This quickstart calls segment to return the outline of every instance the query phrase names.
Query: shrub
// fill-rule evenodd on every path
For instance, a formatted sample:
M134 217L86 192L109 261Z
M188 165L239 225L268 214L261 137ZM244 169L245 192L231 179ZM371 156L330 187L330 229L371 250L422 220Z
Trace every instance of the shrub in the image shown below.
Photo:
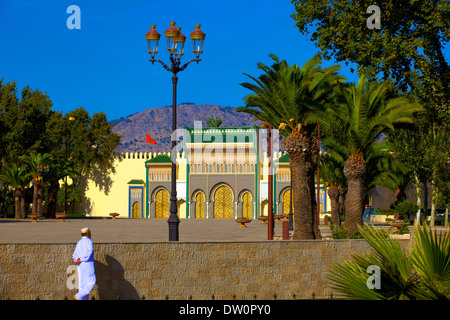
M339 226L337 227L332 224L330 224L330 229L332 234L332 238L335 239L361 239L363 238L359 231L357 230L350 232L343 226Z
M355 254L352 259L333 264L327 277L331 282L331 287L346 298L367 300L372 299L378 300L421 299L441 299L446 300L450 299L450 232L438 234L434 230L434 234L425 224L421 226L416 226L414 240L410 242L409 251L402 248L399 241L386 236L386 234L376 230L373 226L361 228L360 231L364 238L374 250L363 254ZM368 287L368 267L378 266L380 273L380 288L372 289Z
M405 200L401 202L400 202L395 205L395 211L399 213L402 217L408 221L410 220L409 217L417 212L419 208L417 204L411 201Z

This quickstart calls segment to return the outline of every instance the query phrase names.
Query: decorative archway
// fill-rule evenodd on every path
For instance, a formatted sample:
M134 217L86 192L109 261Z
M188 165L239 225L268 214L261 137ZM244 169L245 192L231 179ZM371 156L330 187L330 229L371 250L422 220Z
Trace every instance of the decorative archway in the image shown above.
M155 217L158 218L169 218L170 198L169 193L166 189L162 188L156 192L155 197Z
M252 219L252 196L250 192L248 191L247 191L243 193L242 198L242 217Z
M268 200L266 199L262 201L260 205L260 211L259 216L263 216L267 217L268 215Z
M133 203L132 208L132 217L135 218L141 218L141 204L137 201Z
M214 218L219 219L233 219L233 214L234 198L232 189L226 185L221 185L214 191Z
M206 198L204 193L202 192L198 192L195 196L195 218L197 219L201 219L205 218L205 202Z
M282 202L283 200L283 214L289 214L290 209L291 195L291 191L292 190L288 189L283 193ZM294 212L294 207L292 203L292 209Z

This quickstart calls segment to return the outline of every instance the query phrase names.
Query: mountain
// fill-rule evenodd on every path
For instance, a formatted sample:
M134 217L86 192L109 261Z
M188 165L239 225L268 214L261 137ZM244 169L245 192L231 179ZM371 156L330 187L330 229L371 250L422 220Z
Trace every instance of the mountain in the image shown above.
M113 131L122 136L121 143L115 152L167 152L171 151L172 113L172 106L160 107L150 108L132 115L116 120L110 122L114 124ZM201 105L197 105L190 103L177 105L177 127L181 129L185 127L194 127L194 121L202 121L202 127L208 127L206 120L210 117L216 117L226 120L220 127L230 127L253 126L260 122L255 123L253 116L243 112L236 112L234 107L227 107L207 104ZM146 133L156 141L156 145L146 143Z

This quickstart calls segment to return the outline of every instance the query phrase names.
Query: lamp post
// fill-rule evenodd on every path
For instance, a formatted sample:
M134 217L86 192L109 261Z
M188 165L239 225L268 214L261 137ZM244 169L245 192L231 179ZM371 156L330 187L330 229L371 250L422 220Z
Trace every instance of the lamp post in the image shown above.
M160 34L155 30L156 25L151 25L151 30L145 35L148 43L148 51L151 56L150 63L159 62L167 71L172 72L173 95L172 120L172 133L177 129L176 124L177 115L176 110L178 73L184 70L190 63L195 61L198 65L200 55L203 51L203 45L206 34L201 31L199 24L195 25L195 30L189 35L192 41L193 49L196 59L191 59L181 67L181 58L184 54L184 45L186 38L180 31L182 29L175 27L175 22L170 22L170 26L165 32L167 46L170 56L171 67L168 66L160 60L155 59L155 56L158 52L158 45L160 38ZM170 214L168 221L169 229L169 241L179 241L179 225L180 221L177 212L176 170L176 162L172 156L171 181ZM172 153L175 149L176 145L176 141L172 139Z
M70 117L66 118L67 117L62 117L62 121L64 121L65 125L65 159L67 162L68 158L68 146L67 148L68 140L69 140L68 137L69 133L67 125L67 121L74 121L75 119L74 117ZM68 214L67 209L67 197L68 199L67 192L67 174L65 177L65 188L64 207L64 213Z

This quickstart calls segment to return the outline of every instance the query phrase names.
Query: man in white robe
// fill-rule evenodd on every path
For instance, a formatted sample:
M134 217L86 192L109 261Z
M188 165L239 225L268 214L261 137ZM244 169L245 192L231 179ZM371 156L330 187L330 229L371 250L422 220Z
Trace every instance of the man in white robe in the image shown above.
M89 300L89 294L95 286L96 280L94 265L94 254L93 243L91 239L91 232L89 228L83 228L81 231L82 238L78 242L76 246L75 250L73 254L73 259L77 267L78 275L79 291L74 297L75 300Z

